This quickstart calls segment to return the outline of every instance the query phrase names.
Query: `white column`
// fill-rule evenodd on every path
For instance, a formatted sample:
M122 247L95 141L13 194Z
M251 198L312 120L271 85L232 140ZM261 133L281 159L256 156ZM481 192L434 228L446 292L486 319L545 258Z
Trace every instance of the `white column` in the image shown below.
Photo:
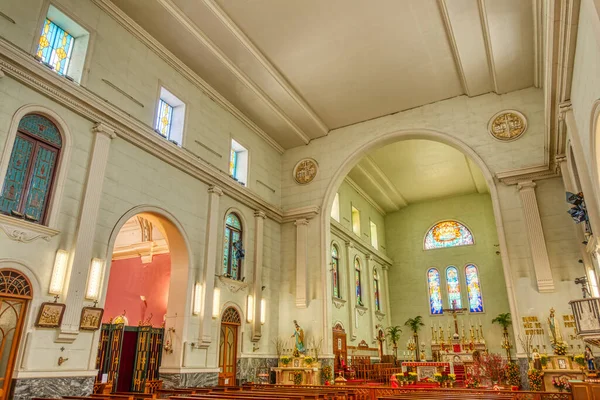
M205 246L203 278L202 303L200 317L199 344L201 348L207 348L211 344L212 338L212 315L214 295L215 274L217 255L219 209L220 197L223 193L219 187L214 186L210 186L208 190L208 207Z
M382 310L386 315L387 326L391 326L391 310L390 306L389 287L388 273L389 267L386 265L382 265L383 275L383 282L385 301L381 303L385 304L385 308ZM381 286L380 291L381 293Z
M254 310L254 316L252 324L252 341L259 341L261 337L261 311L262 289L262 278L263 256L264 228L264 222L266 215L263 211L255 211L254 215L255 221L254 251L253 286Z
M67 294L65 314L57 341L64 342L72 342L78 334L79 328L79 321L85 293L87 280L91 262L93 245L105 171L109 153L111 140L116 137L115 130L99 122L92 130L95 136L94 141L80 216L70 258L71 270Z
M354 244L351 242L345 242L346 248L346 272L347 280L346 278L348 296L347 301L349 316L350 326L349 330L350 340L356 340L356 311L355 307L357 302L356 297L356 293L354 285L354 266L352 254L352 249L354 248Z
M375 304L374 281L374 271L375 265L372 254L368 253L366 256L366 276L367 280L366 285L368 289L366 291L369 300L365 301L365 305L370 309L370 329L373 336L373 342L377 342L376 341L375 325L377 324L377 319L375 313ZM363 282L363 291L365 286Z
M523 209L527 235L528 239L539 292L550 292L554 290L554 285L540 216L535 193L535 188L536 184L532 181L518 182L518 189L520 193Z
M295 221L296 229L296 306L300 308L308 308L308 219L299 219Z

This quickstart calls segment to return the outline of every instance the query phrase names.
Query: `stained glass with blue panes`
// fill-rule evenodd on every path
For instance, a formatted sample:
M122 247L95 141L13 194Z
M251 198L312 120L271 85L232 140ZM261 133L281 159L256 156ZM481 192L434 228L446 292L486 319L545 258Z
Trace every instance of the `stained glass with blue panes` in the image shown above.
M74 37L49 19L46 19L40 36L39 43L36 55L45 63L53 67L56 72L62 75L67 74L69 63L71 59L74 42Z
M447 285L448 297L449 308L462 308L462 304L460 282L457 268L453 266L449 266L446 270L446 281Z
M459 222L452 220L447 220L435 224L427 233L424 240L424 250L470 245L474 244L473 236L469 229Z
M467 290L468 297L469 303L469 311L473 313L483 313L483 303L480 283L479 281L478 270L476 266L472 264L470 264L465 267L465 271Z
M241 259L238 258L236 250L234 246L236 242L240 241L242 238L242 226L239 218L235 213L230 213L227 217L224 235L223 250L223 274L231 278L237 280L241 279Z
M430 307L430 313L436 315L443 313L443 307L441 289L441 284L440 275L438 270L434 268L430 268L427 273L427 278L429 295Z

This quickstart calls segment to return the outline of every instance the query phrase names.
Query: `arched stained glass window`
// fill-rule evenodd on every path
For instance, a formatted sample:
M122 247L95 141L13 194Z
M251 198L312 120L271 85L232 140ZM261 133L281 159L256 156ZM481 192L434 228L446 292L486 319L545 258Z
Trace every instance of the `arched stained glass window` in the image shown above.
M224 234L223 251L223 274L229 278L238 280L242 278L241 271L241 263L240 252L242 248L242 226L239 218L235 213L231 213L227 216Z
M40 224L45 223L46 213L62 143L62 139L59 131L55 124L42 115L31 114L23 117L19 123L0 198L0 212Z
M360 261L357 256L354 261L355 273L355 283L356 297L357 305L362 306L363 306L362 295L361 269Z
M375 311L381 311L380 295L380 291L379 278L378 272L375 268L373 278L374 301L375 303Z
M469 302L469 311L473 313L479 313L483 312L483 303L480 283L478 274L478 270L476 266L472 264L468 264L465 268L466 281L468 298Z
M449 266L446 270L446 281L447 285L448 297L449 308L462 308L462 304L460 282L457 268L453 266Z
M473 236L468 228L459 222L452 220L446 220L436 224L426 233L424 241L424 249L426 250L450 247L469 245L474 244Z
M336 298L341 298L340 284L339 267L339 252L337 247L334 243L331 248L331 259L332 273L333 295Z
M443 308L441 290L441 284L440 275L438 270L434 268L430 268L427 273L428 288L429 292L430 310L431 314L437 315L443 313Z

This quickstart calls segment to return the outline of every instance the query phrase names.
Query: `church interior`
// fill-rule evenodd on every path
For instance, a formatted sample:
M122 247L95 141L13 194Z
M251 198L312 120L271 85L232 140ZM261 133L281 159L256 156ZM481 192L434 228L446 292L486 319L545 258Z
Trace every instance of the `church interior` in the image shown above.
M408 398L572 400L600 398L600 164L600 1L594 0L387 0L1 0L0 9L0 400L79 399L286 399L387 400Z

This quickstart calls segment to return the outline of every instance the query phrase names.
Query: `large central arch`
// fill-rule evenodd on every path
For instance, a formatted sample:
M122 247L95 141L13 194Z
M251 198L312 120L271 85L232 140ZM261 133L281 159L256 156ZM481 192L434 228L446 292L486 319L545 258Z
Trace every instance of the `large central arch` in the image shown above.
M345 177L356 164L370 151L398 141L411 140L429 140L445 144L454 148L470 158L480 169L485 179L490 192L498 238L501 257L510 311L514 321L518 320L519 316L515 301L514 286L512 280L512 276L499 200L499 196L493 175L481 157L465 143L454 136L438 131L426 129L409 129L392 132L378 137L361 145L352 152L341 164L331 178L325 192L321 208L321 216L320 220L321 228L321 268L325 306L324 320L325 334L327 339L326 348L329 348L332 340L332 322L331 285L327 284L328 280L328 245L331 241L330 222L330 215L333 202L336 192ZM517 324L513 324L514 336L518 337Z

